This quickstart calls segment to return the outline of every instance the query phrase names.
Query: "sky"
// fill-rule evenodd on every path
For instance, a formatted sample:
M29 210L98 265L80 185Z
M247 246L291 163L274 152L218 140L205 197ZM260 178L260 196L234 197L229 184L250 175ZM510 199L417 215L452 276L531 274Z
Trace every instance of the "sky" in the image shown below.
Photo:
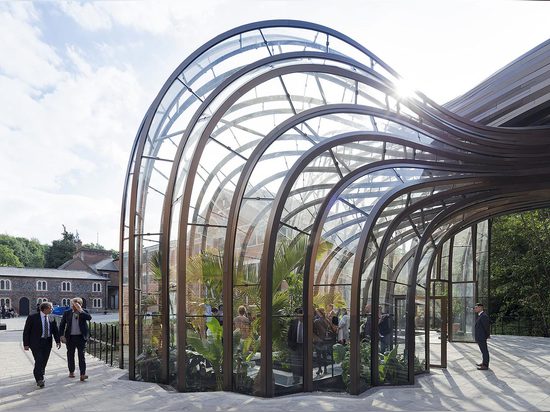
M125 174L132 144L143 116L168 76L190 53L215 36L242 24L271 19L292 19L309 21L330 27L360 42L404 77L408 84L441 104L464 93L513 60L550 37L550 3L533 1L481 0L477 1L307 0L231 0L175 1L152 1L44 2L0 1L0 233L37 239L44 244L60 238L64 224L69 232L77 232L84 243L98 242L108 248L118 249L121 201Z

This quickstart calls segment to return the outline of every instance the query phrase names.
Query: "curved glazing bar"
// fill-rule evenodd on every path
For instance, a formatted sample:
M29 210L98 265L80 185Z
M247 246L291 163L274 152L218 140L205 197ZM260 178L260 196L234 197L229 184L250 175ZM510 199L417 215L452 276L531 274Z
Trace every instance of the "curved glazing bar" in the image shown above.
M487 226L477 221L511 209L544 205L549 194L540 189L550 181L547 131L543 128L501 128L482 125L453 114L417 92L406 98L398 95L399 76L366 48L336 31L310 23L282 20L249 24L219 35L192 54L170 76L147 112L133 146L125 184L121 217L121 317L123 325L121 340L128 343L130 378L169 383L184 391L223 389L267 396L317 389L359 392L375 384L413 382L415 372L429 370L429 302L436 290L448 290L450 315L454 317L453 296L462 302L487 296ZM321 336L325 317L336 337ZM397 364L397 376L386 373L389 364Z
M144 197L150 189L162 195L163 190L149 184L150 175L156 170L153 160L157 160L164 142L170 141L169 147L176 147L178 143L174 139L181 138L182 132L175 127L176 119L182 119L181 113L189 110L193 103L201 99L220 82L220 78L226 77L238 66L229 62L239 60L235 57L246 52L251 53L259 49L263 49L265 54L266 36L281 52L286 43L295 48L299 45L301 50L305 49L307 41L301 41L291 35L286 34L280 39L275 35L258 31L260 27L270 27L273 23L259 24L243 27L244 32L248 29L254 31L254 35L249 36L242 31L235 30L222 35L210 42L183 62L166 83L149 110L132 154L130 164L134 164L134 177L137 170L141 170L142 189L137 189L134 184L133 194L144 199L136 203L141 204L143 210L146 202ZM138 237L142 233L147 233L143 229L143 222L138 221L144 214L142 210L137 213L137 218ZM310 42L315 46L311 48L317 50L321 49L320 45ZM286 22L282 25L294 26L295 22ZM211 76L217 71L222 74L217 76ZM258 59L257 53L250 60ZM171 153L163 159L169 160ZM126 192L130 190L128 182ZM138 182L135 177L132 182ZM144 243L138 240L138 245ZM158 173L165 176L167 173ZM223 68L218 71L218 66ZM141 168L141 162L145 163Z
M419 280L419 271L422 278L420 268L421 262L425 262L425 267L428 268L431 257L425 253L424 247L432 237L433 232L446 221L452 222L454 218L461 229L486 218L494 213L498 213L503 206L507 210L512 210L520 208L525 205L530 203L524 199L524 190L534 190L543 185L535 184L530 187L525 187L521 188L517 186L508 189L504 189L493 190L500 193L490 195L484 194L478 194L467 200L463 200L452 206L446 211L439 214L427 227L418 244L415 255L414 260L409 272L410 281L409 285L413 288L418 284ZM410 350L408 354L409 366L409 377L412 379L414 372L410 365L415 361L413 360L414 354ZM415 293L408 297L407 306L409 312L413 311ZM548 204L548 200L540 202L535 202L531 201L531 205L526 207L543 207ZM451 233L451 228L447 227L442 233ZM411 343L413 333L409 332L407 337ZM474 300L475 294L470 292L469 296ZM428 275L424 279L420 278L420 281L426 282ZM429 246L432 250L436 250L437 244L433 247ZM467 217L465 213L471 214L471 218ZM450 236L443 236L445 240Z

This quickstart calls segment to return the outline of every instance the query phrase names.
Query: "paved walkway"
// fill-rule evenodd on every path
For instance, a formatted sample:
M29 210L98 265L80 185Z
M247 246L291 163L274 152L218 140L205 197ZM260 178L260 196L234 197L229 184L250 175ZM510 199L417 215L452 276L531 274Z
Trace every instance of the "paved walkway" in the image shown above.
M46 388L38 389L32 375L32 354L23 350L21 342L22 319L9 319L7 331L0 331L0 411L24 411L29 410L52 411L173 411L262 411L305 411L309 412L332 411L414 410L491 411L550 411L550 339L496 336L489 343L492 369L484 372L476 370L475 363L481 358L476 344L449 344L448 361L450 366L445 370L434 369L429 375L419 377L415 386L374 388L357 397L344 394L313 393L294 395L271 399L257 398L226 392L190 393L168 392L156 384L128 381L126 371L110 367L87 355L89 380L85 382L68 378L64 347L60 350L53 349L46 373Z

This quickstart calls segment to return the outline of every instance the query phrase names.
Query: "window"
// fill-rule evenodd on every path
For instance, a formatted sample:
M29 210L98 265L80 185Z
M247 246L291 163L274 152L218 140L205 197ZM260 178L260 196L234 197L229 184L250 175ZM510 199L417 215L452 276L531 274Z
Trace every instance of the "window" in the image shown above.
M93 301L93 308L102 308L102 299L100 298L94 298Z
M71 291L71 282L67 281L63 281L62 284L62 291Z
M48 302L49 300L47 298L43 297L37 299L37 304L42 304L44 302Z
M47 282L45 281L37 281L37 290L40 291L47 291Z
M10 298L0 298L0 306L3 305L4 305L6 309L11 307L11 303Z
M62 306L70 306L70 299L68 298L63 298L62 301Z
M0 280L0 290L11 290L11 281L9 280Z
M93 283L93 292L101 292L102 288L101 287L101 283L97 282Z

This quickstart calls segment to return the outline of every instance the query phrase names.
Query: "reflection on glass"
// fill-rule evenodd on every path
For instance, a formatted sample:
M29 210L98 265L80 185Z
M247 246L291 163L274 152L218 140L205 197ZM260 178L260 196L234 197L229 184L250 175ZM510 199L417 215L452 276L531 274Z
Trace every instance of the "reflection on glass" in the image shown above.
M223 390L223 372L222 368L223 350L223 340L222 336L224 317L222 299L222 261L218 250L210 249L201 253L188 257L186 267L187 271L186 276L186 331L187 343L186 356L187 360L185 381L187 390L193 391L214 390Z
M283 226L278 234L274 261L272 284L273 289L272 302L272 317L271 321L272 331L272 366L275 389L275 394L282 394L291 393L303 390L303 349L304 345L303 302L303 272L308 238L289 228Z
M454 283L452 286L452 337L453 341L473 341L473 327L475 319L474 313L472 309L475 303L474 292L475 283Z

